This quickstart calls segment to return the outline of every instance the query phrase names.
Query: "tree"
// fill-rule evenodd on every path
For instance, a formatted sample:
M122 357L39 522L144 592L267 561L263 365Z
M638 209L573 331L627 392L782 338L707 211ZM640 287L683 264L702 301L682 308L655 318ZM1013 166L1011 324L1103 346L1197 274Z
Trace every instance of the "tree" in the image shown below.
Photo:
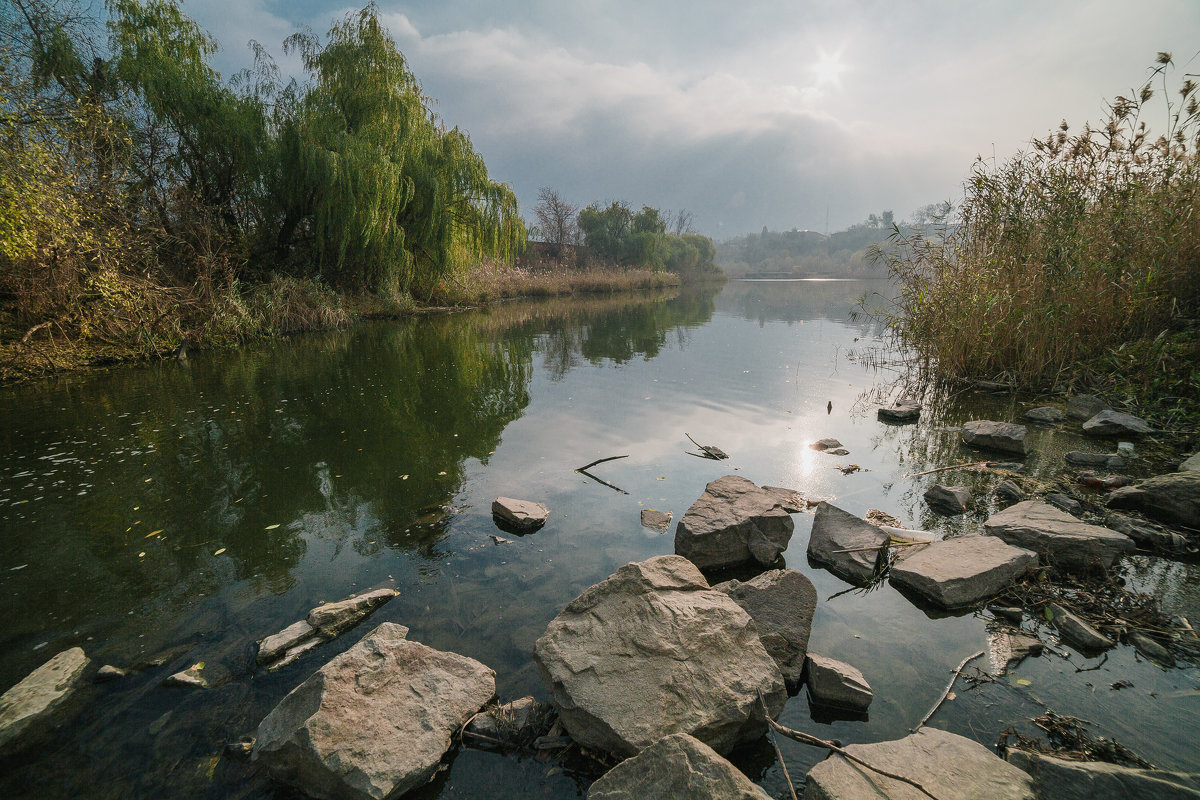
M552 253L557 263L561 266L566 247L578 244L580 231L576 218L579 210L560 196L557 191L549 187L542 187L539 191L537 204L534 209L538 229L543 241L551 246Z

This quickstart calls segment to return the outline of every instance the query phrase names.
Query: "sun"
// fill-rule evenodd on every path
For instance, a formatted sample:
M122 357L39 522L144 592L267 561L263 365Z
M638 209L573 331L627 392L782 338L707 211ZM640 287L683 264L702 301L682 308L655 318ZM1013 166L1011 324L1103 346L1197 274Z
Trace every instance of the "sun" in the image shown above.
M840 84L840 76L846 68L841 59L841 53L826 53L822 52L818 61L813 67L817 86L836 85Z

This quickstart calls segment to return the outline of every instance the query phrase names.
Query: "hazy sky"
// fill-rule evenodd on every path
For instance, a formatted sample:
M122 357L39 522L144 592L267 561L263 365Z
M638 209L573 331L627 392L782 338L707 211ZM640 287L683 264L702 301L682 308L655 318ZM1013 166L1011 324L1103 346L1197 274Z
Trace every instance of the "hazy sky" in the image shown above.
M1065 118L1077 125L1102 117L1105 100L1142 82L1158 50L1172 51L1182 72L1200 72L1200 3L1195 0L984 2L759 2L570 0L419 0L380 0L378 7L403 53L447 124L467 130L494 177L514 187L527 218L540 186L551 186L575 204L618 199L669 209L689 208L700 231L720 239L758 229L823 228L839 229L887 208L902 219L926 203L956 198L977 154L1003 159ZM280 42L300 24L322 33L352 6L316 0L184 0L184 8L224 45L215 64L226 74L249 63L248 39L267 45L285 71L298 67L282 55Z

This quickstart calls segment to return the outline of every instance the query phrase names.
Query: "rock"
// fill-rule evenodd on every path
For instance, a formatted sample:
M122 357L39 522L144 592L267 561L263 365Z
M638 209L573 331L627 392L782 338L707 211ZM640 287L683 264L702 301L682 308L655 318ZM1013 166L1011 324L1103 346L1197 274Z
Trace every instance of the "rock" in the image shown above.
M230 742L225 745L224 752L228 757L243 761L250 759L253 753L254 743L253 737L245 737L237 742Z
M663 737L634 757L623 761L592 784L587 795L587 800L677 800L681 798L702 798L706 800L770 800L770 796L711 748L684 732Z
M906 589L944 609L955 609L973 605L993 596L1009 584L1038 567L1038 556L1031 551L1010 545L994 537L969 535L935 542L926 546L912 548L913 552L894 564L890 572L890 581L899 588Z
M873 692L861 672L853 666L837 660L814 654L808 654L805 665L805 680L812 704L865 713L873 698Z
M1035 422L1044 423L1058 423L1064 421L1065 417L1064 413L1060 409L1049 406L1043 406L1026 411L1024 415L1025 419Z
M1183 461L1180 465L1178 471L1182 472L1193 471L1200 471L1200 452L1198 452Z
M1019 625L1022 621L1024 617L1024 609L1014 606L1005 606L997 603L987 604L986 608L994 614L999 619L1004 619Z
M729 475L708 483L704 493L689 508L677 525L674 544L676 554L686 557L699 567L705 569L727 567L750 562L771 565L788 545L794 528L792 519L772 494L761 489L745 478Z
M770 493L775 499L778 504L789 514L799 513L804 511L808 508L808 504L804 498L797 491L783 487L769 486L762 486L763 491Z
M305 794L325 800L391 799L428 782L434 776L455 732L495 694L494 672L475 660L406 640L407 627L384 622L344 653L328 662L288 695L271 711L258 727L252 760L264 764L274 779L301 789Z
M1185 553L1192 549L1188 539L1182 535L1168 530L1156 524L1116 512L1109 512L1105 517L1105 526L1129 537L1142 549L1166 553Z
M297 660L306 653L324 643L328 639L318 636L314 636L289 649L280 657L267 665L269 671L276 671L292 663Z
M497 546L505 544L511 543L512 540L493 534L489 534L489 538L493 541L493 544Z
M1154 432L1153 428L1142 419L1129 414L1108 410L1100 412L1082 424L1083 433L1090 435L1106 437L1119 436L1138 436Z
M812 443L808 446L812 449L820 451L825 451L843 447L842 443L838 440L834 438L823 438Z
M1025 468L1024 464L1016 462L987 461L986 465L989 469L1003 471L1018 473L1024 472Z
M1046 608L1051 612L1047 615L1065 642L1084 652L1096 652L1114 646L1114 642L1080 617L1057 604L1051 603Z
M1015 667L1028 656L1038 657L1044 651L1045 645L1034 635L1006 626L997 626L989 629L989 658L992 668L998 673L1002 674Z
M873 766L918 782L934 797L959 800L1033 800L1035 796L1030 775L997 757L989 748L969 739L934 728L922 728L919 732L895 741L850 745L845 748L848 753ZM907 784L865 769L838 754L832 754L808 772L803 800L929 800L926 796Z
M324 604L311 610L307 616L306 621L321 637L333 638L353 627L372 613L375 609L394 598L399 592L388 587L365 592L337 602ZM298 627L294 625L287 630Z
M688 732L721 753L762 736L766 728L758 702L761 693L773 718L782 710L787 694L776 663L765 649L750 616L727 595L711 590L700 571L687 559L670 555L628 564L569 603L534 644L534 659L566 729L581 746L622 756L633 756L665 735Z
M541 705L531 696L526 696L502 705L492 706L476 715L466 726L466 732L488 737L496 743L517 745L523 740L532 740L539 731L532 730L537 721L549 715L549 709Z
M1125 475L1117 475L1099 476L1092 472L1088 471L1083 471L1077 477L1077 482L1084 486L1102 491L1107 491L1129 485L1133 482L1132 478Z
M1127 460L1119 454L1106 454L1077 451L1068 451L1064 457L1068 463L1079 466L1099 467L1110 470L1120 470L1126 468Z
M796 570L780 569L765 572L748 581L734 580L715 585L713 589L727 594L753 619L763 645L775 661L785 681L791 684L798 684L802 677L813 615L817 604L816 590L808 578Z
M266 637L259 642L255 661L262 666L278 659L290 649L316 635L316 629L305 620L300 620L276 634Z
M1134 550L1134 542L1123 534L1095 525L1085 523L1042 501L1031 500L1018 503L994 514L984 524L985 531L1013 545L1034 551L1043 561L1066 570L1079 571L1096 564L1108 569L1118 555Z
M826 452L831 455L842 456L849 455L849 451L844 448L834 448L836 449L827 450Z
M989 421L968 421L963 427L961 434L962 441L971 447L1025 455L1027 451L1026 442L1027 430L1025 426L1012 423Z
M882 528L886 526L900 529L904 528L902 522L894 516L878 509L868 509L867 513L864 515L864 519L872 524Z
M169 676L163 682L162 686L173 687L209 689L210 685L202 673L205 664L201 662L193 666Z
M882 407L878 409L877 416L880 421L899 423L913 422L918 421L922 407L916 402L901 400L888 407Z
M536 502L503 497L498 497L493 501L491 510L494 517L504 524L518 531L529 532L536 530L543 526L547 520L550 512L546 506Z
M1169 650L1149 635L1136 630L1129 633L1126 638L1127 643L1135 647L1138 652L1151 661L1161 666L1169 668L1175 665L1174 658Z
M972 498L970 490L964 486L948 486L940 484L934 484L923 495L926 502L933 511L948 515L957 515L965 513Z
M117 680L121 678L126 677L127 673L126 671L111 665L106 664L100 667L97 672L93 677L93 683L103 683Z
M1058 758L1044 754L1009 747L1007 754L1007 761L1031 777L1037 797L1056 800L1133 800L1137 798L1153 798L1157 800L1200 800L1200 774L1133 768L1105 762L1084 762Z
M67 701L77 688L89 660L81 648L75 647L59 653L0 695L0 752L13 751L28 743Z
M1066 414L1069 418L1080 421L1090 419L1100 412L1110 408L1107 403L1097 397L1090 395L1077 395L1069 398Z
M1077 516L1082 513L1083 507L1081 502L1065 494L1056 492L1045 494L1044 500L1059 509L1073 516Z
M1111 508L1140 510L1148 516L1169 524L1179 524L1194 528L1200 527L1200 471L1186 471L1156 476L1114 491L1109 497L1107 505Z
M861 585L870 582L875 576L878 566L885 557L889 542L889 536L874 525L826 502L821 502L817 508L807 552L809 558L825 566L829 571L848 582ZM862 548L878 548L872 550Z
M1003 480L997 487L995 491L997 498L1007 502L1019 502L1025 498L1025 492L1016 484L1010 480Z
M672 513L649 509L642 509L640 513L640 522L643 527L659 529L664 532L669 527L672 517Z

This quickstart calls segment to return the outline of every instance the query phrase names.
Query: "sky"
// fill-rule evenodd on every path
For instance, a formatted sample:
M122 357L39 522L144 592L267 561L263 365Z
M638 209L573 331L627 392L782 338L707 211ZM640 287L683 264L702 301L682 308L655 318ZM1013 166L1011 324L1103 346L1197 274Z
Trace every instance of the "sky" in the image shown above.
M670 211L690 210L697 230L719 240L762 229L838 230L887 209L903 220L924 204L958 200L976 157L1003 161L1066 120L1076 128L1103 117L1106 101L1143 83L1158 51L1170 51L1176 59L1175 86L1185 72L1200 73L1200 3L1195 0L1055 0L860 2L756 0L726 1L527 0L377 0L381 16L446 125L467 131L494 178L512 186L529 220L540 188L549 186L574 205L620 200ZM226 75L250 64L249 40L264 44L285 73L299 74L300 64L282 54L282 39L303 25L320 34L356 6L321 0L183 0L184 9L223 44L213 64ZM1149 118L1151 130L1162 129L1167 119L1163 110Z

